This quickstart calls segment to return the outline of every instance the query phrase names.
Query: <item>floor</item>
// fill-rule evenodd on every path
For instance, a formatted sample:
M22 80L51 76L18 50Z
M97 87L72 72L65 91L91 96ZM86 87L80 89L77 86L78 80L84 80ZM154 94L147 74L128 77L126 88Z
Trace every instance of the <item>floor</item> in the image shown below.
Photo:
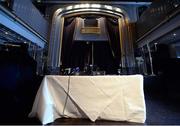
M180 103L179 103L176 101L167 100L163 99L157 99L159 98L155 99L155 98L153 99L146 99L146 103L147 111L146 109L147 115L146 124L151 125L180 125Z
M56 120L52 123L49 125L143 125L139 123L126 122L124 121L119 122L113 121L102 120L98 120L94 122L93 122L88 119L58 119Z
M91 122L90 120L86 119L58 119L56 120L52 123L49 125L57 125L55 124L62 125L180 125L180 103L179 103L176 101L172 101L166 100L161 97L156 97L152 98L148 97L147 99L146 97L146 106L147 118L145 123L143 124L138 123L122 122L107 121L103 120L99 120L95 122Z

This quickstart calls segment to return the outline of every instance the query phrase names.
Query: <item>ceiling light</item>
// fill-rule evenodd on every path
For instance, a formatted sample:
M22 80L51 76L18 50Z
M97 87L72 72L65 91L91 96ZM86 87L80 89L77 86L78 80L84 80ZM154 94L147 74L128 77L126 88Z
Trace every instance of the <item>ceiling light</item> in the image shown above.
M66 7L66 10L70 10L74 7L73 6L70 6Z
M112 6L105 5L105 8L111 10L112 10Z
M123 12L122 11L120 8L116 8L115 11L119 12Z
M94 8L100 8L102 6L99 4L92 4L91 7Z
M173 36L176 36L178 34L174 33L173 32Z
M90 6L90 4L81 4L80 7L83 8L89 8Z
M88 8L91 6L89 4L85 4L85 7Z
M75 5L74 7L75 9L80 8L80 5Z

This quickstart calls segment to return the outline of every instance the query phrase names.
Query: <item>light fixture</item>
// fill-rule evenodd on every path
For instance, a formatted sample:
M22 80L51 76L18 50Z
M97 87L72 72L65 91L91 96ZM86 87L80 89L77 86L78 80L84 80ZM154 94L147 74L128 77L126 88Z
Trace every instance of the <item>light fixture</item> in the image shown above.
M106 5L105 4L105 8L111 10L112 10L112 6Z
M99 4L92 4L91 7L94 8L100 8L102 6Z
M115 8L115 11L120 12L121 12L123 11L119 8Z
M80 7L83 8L89 8L90 6L90 4L81 4Z
M173 36L176 36L178 34L174 33L173 32Z
M74 8L76 9L80 8L80 5L75 5Z
M38 3L42 2L40 1L42 0L37 0Z
M70 10L74 7L73 6L70 6L66 7L66 10Z
M179 6L179 4L174 4L174 6L175 8Z
M90 7L90 4L85 4L85 7L88 8Z

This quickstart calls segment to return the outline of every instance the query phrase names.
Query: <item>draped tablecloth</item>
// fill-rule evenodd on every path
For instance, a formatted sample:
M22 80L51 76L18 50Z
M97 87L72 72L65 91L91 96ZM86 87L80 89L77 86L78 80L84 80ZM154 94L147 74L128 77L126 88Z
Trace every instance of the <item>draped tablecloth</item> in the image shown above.
M55 119L63 117L78 118L88 118L92 121L99 119L118 121L127 121L131 122L144 123L146 118L146 112L144 96L143 87L143 75L130 75L124 76L126 75L116 76L57 76L49 75L44 77L36 96L32 109L31 114L30 112L29 117L38 117L43 124L52 123Z

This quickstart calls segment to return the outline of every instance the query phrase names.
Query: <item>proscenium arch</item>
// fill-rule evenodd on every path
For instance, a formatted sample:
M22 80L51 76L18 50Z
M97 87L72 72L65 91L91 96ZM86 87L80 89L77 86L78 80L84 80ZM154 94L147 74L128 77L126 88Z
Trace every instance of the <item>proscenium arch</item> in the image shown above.
M126 52L129 45L128 44L127 39L125 43L124 39L128 37L126 33L125 35L124 32L128 33L127 32L127 28L125 28L126 24L129 22L129 18L126 12L123 10L119 8L108 5L92 4L76 4L78 5L73 5L62 8L57 9L54 14L53 16L51 30L49 45L48 58L48 67L50 70L52 75L53 74L58 74L61 63L61 52L63 35L64 23L64 18L72 16L75 16L83 14L92 14L108 16L113 17L118 19L119 29L120 37L121 59L122 67L125 68L127 67L127 63Z

